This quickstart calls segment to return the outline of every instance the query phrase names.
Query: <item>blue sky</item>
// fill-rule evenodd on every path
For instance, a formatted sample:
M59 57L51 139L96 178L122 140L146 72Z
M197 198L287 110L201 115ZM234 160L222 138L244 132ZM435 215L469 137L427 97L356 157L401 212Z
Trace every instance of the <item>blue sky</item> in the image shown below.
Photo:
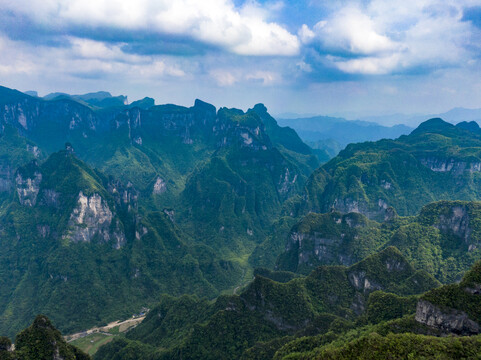
M157 103L192 104L196 97L220 106L236 107L246 109L259 102L264 102L272 114L285 112L354 115L401 113L437 113L458 106L473 108L481 108L481 0L440 1L436 0L386 0L334 1L315 0L281 1L204 0L0 0L0 84L22 90L37 90L41 96L54 91L77 93L105 90L115 95L128 95L130 101L147 96L155 97Z

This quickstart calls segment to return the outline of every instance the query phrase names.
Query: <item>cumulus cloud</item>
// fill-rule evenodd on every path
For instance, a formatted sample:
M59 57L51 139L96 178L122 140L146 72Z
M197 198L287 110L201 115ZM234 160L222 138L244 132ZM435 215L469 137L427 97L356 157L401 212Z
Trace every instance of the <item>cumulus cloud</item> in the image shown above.
M215 81L218 86L224 87L228 87L232 86L237 83L246 82L252 82L259 83L262 85L268 86L277 83L281 81L281 76L277 73L273 71L261 70L252 71L248 69L214 69L209 72L210 77Z
M355 54L368 55L378 53L382 53L397 50L401 45L393 41L387 36L383 34L380 28L371 17L364 13L359 9L355 7L346 7L335 14L330 20L318 22L314 27L315 38L317 37L323 44L326 49L340 50Z
M449 66L462 66L463 62L473 56L468 49L468 45L472 40L474 34L472 22L463 21L463 0L458 2L434 0L405 0L401 2L385 0L373 0L368 2L353 2L345 3L316 24L311 28L304 24L299 33L301 41L308 47L315 46L333 66L344 72L354 74L385 74L402 72L421 67L429 71Z
M243 7L237 9L231 0L211 0L207 1L187 0L139 0L135 1L123 0L2 0L2 11L12 12L40 26L65 31L84 28L86 32L96 28L107 28L122 31L138 31L150 34L164 34L189 37L193 40L219 47L233 53L243 55L274 55L289 56L298 54L300 46L297 36L292 34L279 24L265 20L267 15L257 3L249 2Z

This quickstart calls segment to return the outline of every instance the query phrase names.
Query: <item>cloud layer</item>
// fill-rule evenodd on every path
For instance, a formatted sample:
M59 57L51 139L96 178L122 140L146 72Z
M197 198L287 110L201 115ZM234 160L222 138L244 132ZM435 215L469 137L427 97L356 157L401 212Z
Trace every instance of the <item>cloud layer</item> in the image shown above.
M144 35L158 35L184 37L221 48L240 55L296 55L299 51L299 42L296 36L274 22L265 21L265 12L250 3L237 9L230 0L211 0L207 1L185 0L140 0L134 1L116 0L7 0L2 3L2 11L9 12L19 18L27 19L30 24L40 29L47 29L52 32L100 31L119 32L118 36L125 32L140 33Z
M324 19L315 24L312 29L305 25L301 28L299 35L305 46L314 48L324 55L326 60L344 73L374 75L407 72L422 68L426 71L432 71L448 66L464 66L463 62L477 58L477 54L473 52L470 46L478 34L473 23L463 18L464 8L472 2L427 0L417 1L413 0L397 1L374 0L367 3L349 3L335 10Z
M380 0L300 0L295 2L282 0L129 0L0 0L0 80L6 86L69 91L68 87L93 91L105 84L115 84L121 89L154 89L160 86L167 94L176 95L170 102L185 98L195 91L225 100L225 89L240 100L264 96L283 106L304 106L309 98L320 107L319 97L328 106L337 102L332 99L326 100L326 89L344 90L359 101L344 103L348 107L361 107L367 93L373 95L380 91L394 102L404 91L413 103L424 96L429 82L456 99L470 98L470 105L481 91L479 83L481 47L481 0L406 0L402 1ZM472 96L461 95L461 79L468 80ZM289 101L278 98L281 92ZM344 104L337 100L338 107Z

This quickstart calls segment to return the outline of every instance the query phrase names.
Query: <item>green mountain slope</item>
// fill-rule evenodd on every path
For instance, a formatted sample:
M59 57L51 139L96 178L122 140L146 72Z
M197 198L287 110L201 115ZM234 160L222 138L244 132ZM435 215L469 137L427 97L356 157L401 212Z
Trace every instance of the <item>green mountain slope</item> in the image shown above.
M481 202L441 201L425 205L417 217L399 218L383 223L373 221L358 213L341 214L337 212L322 214L311 213L292 227L285 243L285 251L281 253L277 261L278 269L303 273L307 273L316 266L335 264L349 265L380 249L389 246L396 246L417 268L425 270L444 283L449 283L460 279L465 272L481 257L479 246L481 240L480 232Z
M9 335L26 325L37 312L45 313L61 326L61 331L73 331L105 321L119 319L155 302L162 293L177 295L187 293L210 298L237 287L252 277L252 263L248 259L257 244L264 240L288 198L300 192L308 176L318 164L308 148L292 130L280 127L260 104L245 113L239 110L223 108L217 112L214 106L197 100L191 108L172 105L155 106L148 100L131 106L92 104L93 100L111 99L106 93L90 94L83 99L61 96L50 99L42 99L0 87L0 122L4 131L0 137L0 161L5 160L0 172L0 195L4 201L0 209L0 269L2 285L0 292L0 330Z
M375 292L370 295L367 313L370 324L366 325L359 321L357 328L339 333L330 333L295 339L287 339L279 344L259 344L257 349L269 350L267 359L344 359L425 358L448 359L456 358L477 359L481 354L479 346L480 338L480 306L479 291L481 280L481 263L477 262L465 275L460 283L447 285L431 290L419 297L405 300L394 295ZM415 315L402 316L407 313L396 311L403 302L409 307L407 314L413 314L412 300L417 300ZM253 355L244 359L255 359L256 350L253 348L245 354ZM379 314L389 314L388 318L379 317Z
M436 200L480 200L481 136L479 132L475 132L449 124L440 119L431 119L422 124L408 136L402 136L395 140L383 140L350 145L337 156L319 169L311 177L306 188L304 211L326 212L333 208L343 212L359 212L373 219L381 220L393 218L393 207L400 216L413 215L419 211L423 205Z
M17 170L15 198L0 213L2 228L0 263L1 282L0 291L0 332L11 335L30 321L36 313L43 312L60 324L63 331L74 331L98 323L123 318L156 301L158 296L165 292L173 294L196 293L202 296L213 297L221 290L232 286L242 274L240 269L228 261L220 259L214 250L204 245L187 246L185 242L187 238L165 213L151 212L141 216L138 211L137 195L134 188L103 176L78 159L69 149L52 155L42 164L32 163Z
M460 283L447 285L435 290L428 292L422 296L417 305L416 316L416 320L419 322L435 328L443 332L466 335L479 334L481 331L481 301L480 297L481 281L481 262L477 262L470 271L467 272Z
M48 360L52 359L79 360L88 360L90 357L77 348L65 342L60 333L51 323L47 317L42 315L38 315L33 322L31 326L18 333L15 340L15 346L14 357L20 360Z
M219 126L224 128L225 142L206 163L191 174L187 180L185 189L181 195L181 203L185 204L186 209L179 215L179 221L197 237L205 238L210 243L217 242L221 247L225 244L237 252L244 252L243 247L265 237L267 229L280 213L284 200L301 190L306 177L296 162L287 159L272 143L264 128L264 124L254 111L245 114L236 110L220 109L218 115L220 122ZM230 241L238 244L229 245Z
M268 341L285 336L297 336L310 333L325 333L331 329L349 328L354 320L364 313L370 292L381 289L402 294L411 294L413 285L420 275L402 256L396 248L387 249L364 260L350 267L332 266L320 267L304 278L297 278L281 284L259 275L239 296L219 297L214 304L186 297L176 299L164 298L160 304L152 310L142 324L127 334L128 340L115 341L101 348L95 357L99 359L112 359L125 357L130 346L134 343L144 349L152 359L172 359L182 357L197 359L239 358L244 351L259 341ZM439 284L432 277L419 292L435 287Z

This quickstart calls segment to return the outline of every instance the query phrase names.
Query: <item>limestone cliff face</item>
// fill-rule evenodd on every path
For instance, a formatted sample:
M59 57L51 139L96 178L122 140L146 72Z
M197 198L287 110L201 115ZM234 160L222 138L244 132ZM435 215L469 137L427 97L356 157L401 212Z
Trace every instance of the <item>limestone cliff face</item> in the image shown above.
M128 135L132 142L142 147L143 141L142 134L149 133L156 133L165 136L173 136L181 138L183 143L189 145L195 143L198 133L212 133L216 117L216 110L214 106L196 100L195 105L190 108L184 108L172 105L165 105L152 108L148 110L144 110L134 107L134 108L122 110L121 112L112 114L108 120L111 122L113 129L118 129L125 126L128 128Z
M157 194L158 195L164 193L167 189L167 185L165 181L161 177L157 177L156 181L153 187L153 194Z
M423 165L436 172L449 172L455 175L460 175L466 172L481 172L481 162L476 161L472 162L463 161L451 158L449 159L442 159L434 157L427 157L425 158L421 158L420 161Z
M0 192L8 192L12 190L13 184L12 180L14 171L12 169L10 165L6 164L0 164Z
M40 184L42 180L42 174L39 172L35 172L33 176L27 178L23 177L20 173L17 173L15 180L16 185L16 189L19 199L19 200L22 205L31 207L35 206L40 188Z
M17 128L21 133L26 134L30 133L43 124L42 119L48 119L52 122L58 124L60 128L66 131L77 130L85 130L84 134L88 137L89 131L94 131L103 126L103 122L88 108L73 101L44 101L30 97L24 97L3 106L0 110L0 118L4 123L9 124Z
M287 194L294 190L295 188L295 184L297 180L298 176L298 174L291 174L291 173L287 167L286 167L283 174L280 175L278 184L277 185L277 189L280 194Z
M474 321L470 319L466 313L462 311L454 309L444 308L442 309L425 300L419 300L417 306L415 320L421 323L445 332L463 335L471 335L480 333L480 325Z
M108 191L114 198L116 205L127 209L128 213L138 208L138 203L139 193L130 181L125 184L118 180L114 180L108 183Z
M374 206L370 206L366 201L360 200L354 200L348 197L344 198L336 198L333 203L331 207L343 213L360 213L366 216L371 219L374 219L382 221L388 221L393 219L396 215L394 209L383 199L379 198Z
M105 200L98 194L87 196L80 192L78 196L78 200L77 205L72 212L68 224L69 228L67 232L62 238L76 242L90 242L94 237L98 236L100 240L106 242L113 241L115 248L119 249L126 241L125 236L120 227L119 221L114 219L113 214Z
M289 237L286 247L286 251L291 251L297 248L298 256L298 266L305 264L310 265L318 261L325 264L335 263L339 263L343 265L350 265L354 262L351 256L342 252L339 248L342 242L341 238L321 236L321 234L314 232L313 234L298 232L292 232Z
M297 268L307 266L311 268L316 266L336 264L349 266L360 260L354 255L350 247L350 242L359 240L359 231L366 225L358 219L359 215L353 213L342 215L339 213L331 213L331 214L319 215L313 214L309 215L300 223L293 227L288 237L284 253L297 254ZM318 224L324 224L322 227Z
M472 231L469 225L470 220L468 212L467 206L453 206L449 211L448 215L440 215L438 224L433 225L444 232L451 232L457 236L463 239L468 243L469 243Z
M365 271L353 271L348 274L348 278L351 284L356 290L365 292L369 292L377 290L382 290L382 286L378 284L374 281L369 279Z

